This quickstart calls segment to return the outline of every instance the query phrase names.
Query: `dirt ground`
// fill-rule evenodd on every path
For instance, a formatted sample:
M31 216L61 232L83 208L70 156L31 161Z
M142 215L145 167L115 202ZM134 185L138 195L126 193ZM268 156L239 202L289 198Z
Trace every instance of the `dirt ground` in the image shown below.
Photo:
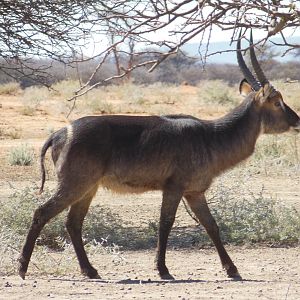
M81 275L75 257L72 255L72 264L65 269L61 277L52 273L42 272L34 264L30 265L27 278L23 280L14 274L0 276L0 299L138 299L300 299L300 248L274 248L258 245L254 248L237 246L227 247L244 280L235 281L228 278L222 269L215 249L170 249L167 253L167 264L171 273L177 280L170 282L160 280L154 268L155 249L144 251L125 251L118 254L118 260L111 253L96 253L90 257L93 264L98 270L103 280L88 280ZM39 180L39 168L37 163L29 167L9 166L7 157L11 148L25 143L35 148L37 152L50 131L65 126L68 122L64 115L45 109L38 110L34 116L27 116L20 113L22 103L18 96L0 96L0 124L2 135L0 141L0 201L6 201L12 190L12 185L19 188ZM145 222L158 217L160 202L160 194L156 192L130 196L118 196L101 191L97 195L96 200L112 208L114 212L122 213L123 217L131 219L136 218ZM260 188L263 181L266 192L285 200L286 205L293 205L300 209L300 175L296 174L288 177L279 175L268 179L262 174L258 174L253 178L247 179L253 190ZM193 223L180 206L178 213L177 221L188 225ZM67 255L63 253L51 253L57 263ZM20 132L20 138L11 138L10 128ZM53 185L55 181L51 180L47 185ZM1 270L1 274L5 274L5 270ZM48 102L49 107L54 106Z
M170 282L165 282L160 280L153 268L154 251L125 252L121 263L114 263L110 254L93 256L91 259L101 275L102 280L86 280L79 273L78 267L72 272L61 277L41 275L37 272L33 273L29 271L29 275L24 281L16 276L6 276L0 278L0 299L145 299L299 299L300 291L300 270L299 263L300 255L299 248L268 248L244 249L240 247L229 247L229 251L239 269L243 279L242 281L235 281L228 279L222 270L216 252L212 249L208 250L168 251L167 261L170 269L177 280Z

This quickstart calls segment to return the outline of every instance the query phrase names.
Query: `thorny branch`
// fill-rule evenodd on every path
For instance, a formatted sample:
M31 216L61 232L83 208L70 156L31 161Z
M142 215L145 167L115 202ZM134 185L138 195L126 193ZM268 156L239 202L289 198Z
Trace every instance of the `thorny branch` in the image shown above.
M285 46L287 52L300 47L300 45L289 43L285 36L285 29L290 28L298 29L300 22L300 5L298 0L231 0L187 0L183 1L169 0L128 0L118 1L114 0L104 1L93 0L57 1L42 0L38 1L28 0L20 0L16 1L2 0L0 7L0 70L18 78L25 75L34 79L38 82L47 82L47 72L49 64L42 63L38 67L32 62L41 58L51 62L56 61L72 66L92 60L97 62L96 68L91 72L90 76L74 94L72 101L92 88L117 78L123 78L134 69L147 66L151 72L169 56L178 52L183 45L190 41L199 42L199 52L205 61L209 44L215 28L232 32L230 43L236 41L239 28L250 29L259 29L265 31L265 37L259 41L263 43L278 33L282 38L281 46ZM94 83L96 73L102 72L104 64L113 61L119 62L114 75ZM130 63L121 63L127 58Z

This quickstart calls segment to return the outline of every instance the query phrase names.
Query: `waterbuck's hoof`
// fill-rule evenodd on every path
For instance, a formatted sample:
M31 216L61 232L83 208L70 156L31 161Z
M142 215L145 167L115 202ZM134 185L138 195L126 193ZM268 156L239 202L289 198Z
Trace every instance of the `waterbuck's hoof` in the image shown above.
M242 279L241 275L237 272L237 273L229 275L227 276L229 277L236 281L238 281L242 280Z
M228 277L229 277L235 280L242 280L242 278L237 269L234 265L232 266L225 265L222 267L224 267L227 273Z
M24 281L25 279L26 272L25 272L21 270L19 270L19 275Z
M168 280L171 281L176 279L171 275L168 273L164 273L166 274L160 274L160 278L163 280Z
M227 273L228 277L229 277L235 280L242 280L242 278L238 271L237 270L234 272L228 272L227 270Z
M86 275L89 279L101 279L101 278L96 269L83 269L82 272L82 274Z
M97 273L98 274L91 276L93 277L88 277L91 279L101 279L101 276Z
M27 270L27 265L28 265L23 257L21 256L18 260L19 264L18 271L20 277L21 277L24 281L25 277Z

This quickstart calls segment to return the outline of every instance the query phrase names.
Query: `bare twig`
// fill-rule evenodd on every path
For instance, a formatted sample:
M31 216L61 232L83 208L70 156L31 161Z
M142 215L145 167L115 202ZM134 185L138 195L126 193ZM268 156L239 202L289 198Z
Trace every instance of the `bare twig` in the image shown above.
M200 0L168 1L164 0L150 1L117 1L111 0L105 1L93 0L71 1L30 1L26 2L19 0L12 5L10 0L1 1L0 12L0 70L16 79L26 76L39 83L51 83L48 72L52 62L60 62L67 66L74 67L74 62L80 68L80 64L89 61L96 61L97 65L85 79L79 78L82 82L81 87L70 100L73 100L93 88L113 80L122 78L137 68L150 65L149 71L152 71L171 55L178 53L183 45L191 41L197 41L205 49L202 59L204 63L207 57L220 52L209 53L208 49L216 27L232 32L230 42L236 41L236 33L240 28L265 30L265 36L261 41L266 41L271 37L280 33L284 41L278 45L288 47L286 53L294 49L299 49L300 45L288 43L284 36L285 28L299 28L300 22L300 12L299 1L293 0L289 1L259 0L254 1L244 0L229 1L225 0ZM98 80L95 74L100 74L104 69L106 64L114 60L116 66L114 74L108 76L104 79ZM45 64L39 66L35 63L37 57L44 59ZM92 54L87 49L95 50ZM124 65L120 64L127 61Z

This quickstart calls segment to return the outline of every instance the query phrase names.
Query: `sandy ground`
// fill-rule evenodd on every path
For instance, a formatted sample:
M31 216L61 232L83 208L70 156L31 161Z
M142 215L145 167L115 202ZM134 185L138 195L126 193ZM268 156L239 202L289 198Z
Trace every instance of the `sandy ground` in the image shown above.
M87 280L80 273L77 262L73 253L70 264L58 274L64 274L59 277L53 273L51 266L47 269L39 270L37 259L30 265L27 277L24 281L14 274L7 275L6 270L0 270L0 299L300 299L300 248L272 248L258 245L254 248L244 247L227 247L243 278L241 281L234 281L227 278L221 267L216 251L212 249L169 249L167 256L167 264L172 274L177 280L170 282L161 281L154 269L154 263L155 249L144 251L126 251L119 254L117 258L111 254L98 254L90 255L90 259L101 275L103 280ZM3 133L0 142L0 201L6 201L12 190L12 185L21 188L33 182L39 182L39 171L38 164L28 167L10 166L7 162L7 156L11 148L21 144L26 143L38 150L50 131L61 127L68 123L63 114L54 114L41 110L31 117L20 114L21 103L19 97L0 97L0 125L2 132L8 132L12 128L21 131L21 138L14 139ZM112 208L112 212L121 213L124 218L134 219L138 215L139 222L145 222L158 217L161 195L157 193L148 193L141 196L116 196L100 191L93 203L101 203ZM300 207L300 175L267 177L262 174L245 179L248 185L254 192L261 189L262 184L266 192L283 200L285 204ZM186 225L194 224L191 219L187 220L187 216L181 204L176 222ZM66 259L66 253L50 253L56 263ZM47 182L48 187L54 185L53 178Z

